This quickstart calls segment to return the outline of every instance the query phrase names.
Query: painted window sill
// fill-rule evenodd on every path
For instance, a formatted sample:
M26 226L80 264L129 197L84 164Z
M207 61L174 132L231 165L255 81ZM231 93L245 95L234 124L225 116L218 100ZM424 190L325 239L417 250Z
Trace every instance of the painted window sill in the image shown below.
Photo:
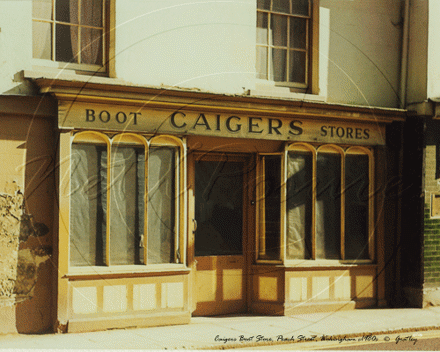
M91 266L91 267L70 267L67 273L63 276L70 279L94 277L128 277L151 276L167 275L169 274L180 273L185 274L190 272L190 269L183 264L159 264L155 265L125 265L106 267Z

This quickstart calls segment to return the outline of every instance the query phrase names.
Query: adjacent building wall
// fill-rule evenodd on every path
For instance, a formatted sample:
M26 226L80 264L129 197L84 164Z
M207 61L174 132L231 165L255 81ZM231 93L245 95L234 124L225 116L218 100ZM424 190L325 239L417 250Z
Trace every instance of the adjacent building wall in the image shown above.
M328 66L328 80L326 89L328 93L328 101L333 102L373 106L398 107L399 98L398 97L400 73L400 57L402 24L401 13L402 0L371 0L367 1L357 0L350 1L342 0L320 0L320 6L326 9L327 18L322 18L322 22L328 22L328 28L320 27L320 41L329 40L328 53L320 53L320 65ZM326 56L328 61L324 61Z
M0 113L0 274L0 333L37 333L52 328L52 272L56 267L56 263L52 261L54 193L54 156L53 127L51 119L26 115ZM16 106L24 103L23 98L11 97L12 102L8 103L3 96L0 100L0 111L7 110L7 105ZM24 102L29 105L29 101Z

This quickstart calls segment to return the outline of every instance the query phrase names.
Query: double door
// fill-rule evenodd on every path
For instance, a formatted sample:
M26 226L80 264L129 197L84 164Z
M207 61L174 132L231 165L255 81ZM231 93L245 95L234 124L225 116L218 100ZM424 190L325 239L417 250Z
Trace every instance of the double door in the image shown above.
M211 155L195 155L192 162L194 193L194 242L195 278L193 294L196 305L193 315L217 315L243 312L247 310L247 297L249 282L249 262L251 258L249 249L251 245L249 235L251 228L249 220L252 207L252 193L251 180L254 173L252 158L244 155L231 154Z

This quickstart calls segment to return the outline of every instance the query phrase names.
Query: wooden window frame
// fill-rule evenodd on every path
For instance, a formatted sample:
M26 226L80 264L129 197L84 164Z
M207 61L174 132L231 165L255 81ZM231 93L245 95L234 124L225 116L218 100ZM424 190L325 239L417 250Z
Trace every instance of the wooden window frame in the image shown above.
M173 136L152 136L129 133L108 134L92 131L79 131L70 135L68 155L68 179L66 185L70 190L71 164L70 157L73 144L80 144L105 145L107 149L107 204L106 231L105 262L103 266L71 266L70 261L70 239L66 241L68 245L67 267L69 273L75 274L95 272L104 273L129 272L186 268L186 242L185 238L186 228L185 218L187 213L184 205L186 201L185 185L186 181L186 157L185 152L186 141ZM144 262L140 264L117 265L111 264L110 255L110 241L111 195L110 188L112 180L112 154L111 147L117 145L145 147L145 165L144 232ZM147 251L148 235L147 229L148 223L147 210L148 198L148 156L150 147L158 146L166 146L178 149L176 156L175 183L175 193L176 197L175 206L175 212L174 263L162 263L156 264L148 263ZM69 219L65 226L70 237L70 197L68 194L67 199Z
M269 10L257 8L257 13L267 13L268 18L267 29L267 44L262 44L256 43L256 47L267 47L266 68L266 78L256 78L264 81L273 82L276 87L284 87L291 88L291 91L304 93L319 94L319 36L319 0L309 0L309 16L287 14L273 11L271 1L271 9ZM306 27L306 49L299 51L304 51L306 54L305 77L305 83L287 81L283 82L275 81L270 80L271 73L270 66L271 48L276 46L270 44L269 31L271 24L271 14L275 14L284 15L289 17L304 18L310 21ZM286 76L289 80L289 55L287 55L286 62ZM290 51L289 47L290 35L287 35L287 51ZM289 23L286 30L289 31Z
M256 263L284 264L290 266L342 265L359 264L372 264L376 261L375 250L374 203L374 172L375 172L373 151L370 147L356 146L341 146L333 144L323 144L317 145L301 142L286 145L283 153L260 153L257 162L257 186L256 190L257 194L256 220L256 249L255 259ZM307 152L312 154L312 195L311 210L312 214L311 243L311 257L308 259L287 259L287 161L289 151ZM340 241L340 259L322 259L316 257L316 210L317 188L317 159L318 153L326 153L339 154L341 157L341 187L340 191L341 197L340 222L341 222ZM368 259L345 259L345 163L346 155L364 155L368 156L369 179L368 192L368 219L367 223L368 247ZM264 239L264 203L261 198L264 193L264 163L260 161L260 157L266 155L282 155L281 170L281 203L280 236L280 260L260 259L260 244Z
M57 21L55 17L55 4L56 0L51 0L51 19L34 18L32 15L32 23L48 23L51 27L51 59L32 58L33 66L40 67L74 71L78 74L91 74L99 76L114 76L115 66L114 68L115 42L115 35L114 31L115 25L115 0L102 0L102 27L90 26L78 24L74 24L67 22ZM89 28L102 30L103 35L102 40L102 64L91 64L57 61L56 58L56 25L59 24L78 27L78 34L81 28ZM78 35L78 52L81 53L81 35ZM80 0L77 5L81 7ZM33 42L34 40L34 32L33 34ZM33 0L33 2L39 0Z
M285 216L282 215L285 213L285 194L282 180L284 179L285 170L284 153L258 153L256 168L257 166L256 212L256 217L257 221L256 226L256 242L255 261L258 263L262 263L281 264L284 259L283 245L284 241L283 236L286 232L282 229L285 228ZM279 156L281 163L281 177L280 184L281 188L280 225L280 237L279 241L280 249L280 254L278 259L270 259L262 258L265 254L265 238L266 234L265 221L265 203L264 199L265 189L265 156Z

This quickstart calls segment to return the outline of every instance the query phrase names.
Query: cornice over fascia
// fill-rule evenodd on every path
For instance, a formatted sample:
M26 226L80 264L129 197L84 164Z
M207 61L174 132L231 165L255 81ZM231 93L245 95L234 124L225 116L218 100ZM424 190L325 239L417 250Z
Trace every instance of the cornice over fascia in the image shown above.
M120 80L110 78L66 75L53 76L24 70L23 77L32 80L39 88L41 93L52 94L59 100L116 105L128 105L146 108L167 109L186 111L229 113L279 117L331 119L337 120L388 123L405 120L406 110L398 109L358 106L311 101L252 96L246 95L230 95L206 92L202 92L198 90L182 89L171 87L156 87L136 86Z

